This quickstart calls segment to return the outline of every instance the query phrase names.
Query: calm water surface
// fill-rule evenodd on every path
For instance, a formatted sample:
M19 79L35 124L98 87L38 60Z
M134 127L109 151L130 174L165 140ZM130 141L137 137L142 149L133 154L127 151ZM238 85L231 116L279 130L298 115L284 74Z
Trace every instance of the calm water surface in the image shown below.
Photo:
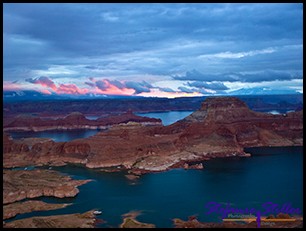
M142 222L153 223L158 227L172 227L172 218L180 218L185 220L191 215L198 215L200 221L221 221L217 214L207 215L206 203L213 201L230 205L236 208L255 208L260 209L262 204L269 201L282 205L289 202L293 207L302 209L303 201L303 173L303 147L285 147L280 148L257 148L245 150L253 154L251 158L242 158L234 157L223 159L215 159L204 162L204 170L190 170L176 169L165 172L146 174L134 182L127 179L124 172L116 173L105 173L76 166L54 167L52 168L75 179L93 179L94 181L79 187L80 193L74 198L62 199L42 197L41 200L52 203L74 203L66 208L52 211L34 212L17 216L11 220L35 216L42 216L59 214L80 213L93 209L98 209L104 212L98 217L108 222L98 226L101 227L117 227L122 221L121 215L132 210L139 210L143 212L137 219ZM13 138L34 137L52 138L56 141L66 141L90 136L95 134L98 130L72 130L62 131L26 132L11 132ZM178 112L150 113L139 113L139 115L162 119L164 125L168 125L189 115L192 111Z
M73 130L60 130L40 131L36 132L32 131L20 131L8 132L12 137L14 139L28 138L32 137L39 138L50 138L57 142L64 142L74 140L74 139L85 138L95 135L99 130L90 130L80 129L77 129Z
M86 130L59 130L35 132L31 131L9 132L14 139L26 138L31 137L46 138L50 138L58 142L64 142L69 141L80 138L86 138L94 135L100 130ZM163 125L167 126L176 122L190 115L194 111L171 111L167 112L162 112L140 113L136 113L136 115L148 117L153 118L158 118L162 120ZM85 116L89 119L93 120L98 118L100 116ZM281 112L274 110L266 113L276 114L280 114Z
M124 177L124 173L105 173L76 166L54 167L53 169L69 175L76 179L93 179L94 181L79 187L80 192L75 198L61 199L43 197L42 200L52 203L73 203L73 205L63 209L41 212L34 212L18 216L12 220L27 217L74 213L81 213L93 209L100 209L104 212L98 217L108 222L98 227L117 227L122 221L121 215L132 210L139 210L143 212L137 219L142 222L153 223L158 227L172 227L172 218L180 218L185 220L191 215L197 214L200 221L220 221L217 215L207 215L206 203L213 201L225 204L229 203L236 208L255 208L260 209L262 204L269 201L282 205L289 202L293 207L302 209L303 201L303 187L302 183L303 163L303 147L283 147L281 148L264 148L248 149L247 151L253 154L251 158L242 158L234 157L223 159L215 159L204 162L204 170L191 170L175 169L167 172L146 174L134 183Z
M186 117L192 113L194 112L192 111L171 111L167 112L160 112L142 113L135 113L136 115L153 118L158 118L162 120L163 125L165 125L166 126L171 124Z
M41 131L37 132L29 131L20 131L8 132L14 139L27 138L31 137L42 138L50 138L57 142L64 142L73 140L75 139L86 138L94 135L101 130L92 130L79 129L75 130L59 130ZM137 115L150 117L153 118L161 118L163 125L168 125L173 123L184 118L192 113L194 111L172 111L168 112L148 113L138 113ZM98 118L100 116L85 116L89 119L93 120Z

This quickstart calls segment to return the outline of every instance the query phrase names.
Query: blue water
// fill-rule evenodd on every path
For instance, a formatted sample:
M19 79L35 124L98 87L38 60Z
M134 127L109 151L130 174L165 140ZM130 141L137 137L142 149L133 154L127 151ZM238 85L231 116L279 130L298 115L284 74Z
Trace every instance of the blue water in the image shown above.
M64 142L74 140L72 139L85 138L95 135L99 130L58 130L60 131L54 130L49 131L43 131L39 132L27 131L9 132L14 139L26 138L31 137L46 138L50 138L58 142ZM194 111L169 111L167 112L162 112L140 113L136 113L136 115L153 118L158 118L162 120L162 124L166 126L174 123L190 115ZM89 119L94 120L101 116L85 116ZM281 113L281 112L274 110L266 113L277 114Z
M80 129L77 129L73 130L60 130L40 131L36 132L32 131L14 131L8 132L12 137L14 139L29 138L33 137L38 138L49 138L57 142L64 142L74 140L74 139L85 138L95 135L99 130L90 130Z
M74 130L59 130L41 131L37 132L29 131L21 131L7 132L15 139L28 138L32 137L41 138L49 138L57 142L64 142L74 140L74 139L85 138L95 135L99 130L93 130L78 129ZM192 113L194 111L171 111L169 112L147 113L137 113L137 115L150 117L153 118L160 118L165 126L173 123L179 120L184 118ZM98 118L100 116L87 116L87 118L93 120Z
M165 125L166 126L171 124L186 117L192 113L194 112L192 111L171 111L167 112L160 112L142 113L135 113L136 115L153 118L158 118L162 120L163 125Z
M85 117L89 120L95 120L101 117L102 116L87 116Z
M100 209L104 212L98 217L108 222L98 227L117 227L122 221L121 215L132 210L141 210L142 214L137 219L143 222L152 223L159 227L172 227L172 218L180 218L185 220L191 215L197 214L200 221L220 221L220 216L216 214L207 215L208 210L205 206L209 202L214 201L225 205L229 203L234 208L253 208L260 209L263 203L272 202L281 206L285 203L291 203L292 207L302 209L303 201L303 162L303 147L285 147L280 148L264 148L248 149L247 151L253 154L251 158L243 158L235 157L219 159L214 159L204 162L204 170L190 170L176 169L160 173L153 173L144 175L133 184L126 178L122 172L106 173L75 166L56 167L52 168L77 179L94 179L94 181L79 187L80 193L74 198L66 199L42 198L45 202L64 203L74 203L69 207L53 211L35 212L19 215L15 219L37 216L41 216L58 214L79 213L94 209Z

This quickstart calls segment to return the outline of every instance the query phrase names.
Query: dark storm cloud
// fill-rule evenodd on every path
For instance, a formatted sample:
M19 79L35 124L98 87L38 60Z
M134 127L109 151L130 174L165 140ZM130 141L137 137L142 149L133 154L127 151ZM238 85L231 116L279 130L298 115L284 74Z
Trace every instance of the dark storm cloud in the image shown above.
M178 87L179 90L186 93L190 93L195 92L193 91L195 90L184 87Z
M84 82L85 84L91 87L95 87L96 85L94 83L90 82Z
M44 75L54 78L64 78L68 82L81 79L83 84L88 76L108 78L110 84L122 90L125 82L129 82L128 76L133 76L136 83L129 83L130 87L138 92L149 92L151 87L141 82L143 78L134 76L157 75L155 82L162 81L165 76L172 76L174 80L213 82L211 81L248 82L260 82L268 80L290 80L294 78L302 79L303 65L303 4L288 4L187 4L91 4L26 3L4 3L3 18L4 80L10 81L14 79L23 80ZM101 89L107 88L107 82L95 82L96 86ZM168 88L161 91L171 92Z
M173 89L169 88L158 87L158 89L164 92L175 92Z
M130 82L126 82L125 85L128 88L133 89L135 90L135 94L138 94L144 92L150 92L150 88L152 88L154 87L145 81L140 82L136 82L128 81Z
M98 88L103 91L107 90L109 86L107 83L107 82L101 80L97 80L99 81L95 81L97 82L95 83Z
M121 82L117 80L113 80L105 79L95 81L92 77L91 80L93 82L86 82L84 83L92 87L96 87L103 91L107 91L109 89L113 88L117 88L121 90L128 89L132 89L136 92L133 94L138 94L144 92L148 92L152 91L150 89L155 87L145 81L140 82L130 81L125 82ZM169 89L164 89L167 90L171 90Z
M120 89L122 89L126 87L124 84L117 80L108 80L109 83L115 86Z
M274 70L261 71L249 74L244 74L232 72L231 73L213 74L204 74L194 70L186 72L186 75L180 76L173 76L174 79L179 80L193 80L197 82L192 83L188 83L189 86L209 88L210 89L216 88L217 91L219 86L221 88L226 88L223 83L216 84L199 82L202 81L210 82L213 81L222 81L237 82L235 81L244 82L257 82L277 80L282 80L301 79L303 78L302 74L294 73L296 74L291 74L287 72L281 71L272 71ZM227 90L225 89L218 89L221 90Z
M53 89L56 89L56 86L52 80L47 77L43 76L40 77L35 79L31 78L25 79L25 81L31 83L36 84L40 84L40 85L49 87Z
M208 83L197 81L193 82L189 82L187 84L191 87L202 88L214 90L220 91L218 90L228 90L228 86L227 88L223 83Z

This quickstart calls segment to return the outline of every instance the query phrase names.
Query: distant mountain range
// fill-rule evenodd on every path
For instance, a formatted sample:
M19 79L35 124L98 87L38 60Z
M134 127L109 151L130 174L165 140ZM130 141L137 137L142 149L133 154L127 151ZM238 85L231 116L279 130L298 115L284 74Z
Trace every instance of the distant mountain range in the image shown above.
M297 92L293 89L284 90L284 89L279 90L275 89L272 90L264 87L257 87L255 88L243 88L230 92L229 95L276 95L293 94L297 94Z
M53 94L45 94L41 92L32 90L22 90L18 91L3 91L3 101L6 102L30 101L41 101L48 100L46 101L55 100L61 100L96 99L128 99L147 98L151 97L132 96L112 95L97 95L90 93L91 94L78 95L60 94L62 95L51 93ZM241 89L234 91L230 92L229 95L234 96L238 96L244 97L242 96L259 95L284 95L288 94L293 95L304 95L294 92L296 91L289 91L284 93L284 91L270 91L263 88L255 88L257 89L251 88L253 89ZM203 99L207 97L194 97ZM151 98L156 98L155 96Z
M80 99L97 99L110 98L108 99L115 98L141 98L143 97L136 96L132 96L112 95L97 95L90 93L91 94L78 95L60 94L62 95L54 94L45 94L41 92L32 90L26 90L20 91L22 90L18 91L3 91L3 101L6 102L30 101L55 100L59 100Z
M63 95L47 95L34 91L7 91L3 93L3 113L4 117L27 113L37 114L47 116L52 116L63 115L77 111L87 115L105 115L115 113L123 113L129 110L137 112L192 111L196 110L201 107L201 104L206 97L185 97L169 99L167 98L147 97L125 96L102 96L86 95L81 98L77 96ZM276 110L280 113L285 113L290 110L297 111L303 109L303 94L290 94L286 95L237 95L236 97L244 101L250 109L257 111L266 112Z

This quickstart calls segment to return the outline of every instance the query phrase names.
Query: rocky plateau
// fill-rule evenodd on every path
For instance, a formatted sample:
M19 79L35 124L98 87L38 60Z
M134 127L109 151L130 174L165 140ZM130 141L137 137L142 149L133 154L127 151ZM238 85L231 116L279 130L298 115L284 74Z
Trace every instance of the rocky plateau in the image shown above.
M3 140L4 148L3 166L7 168L19 166L36 165L63 165L68 163L81 164L89 168L103 168L118 167L138 173L161 171L177 167L184 167L184 165L217 157L229 157L236 156L247 157L251 155L244 152L244 147L275 146L303 146L303 111L293 112L285 114L276 115L252 111L242 100L234 97L207 97L199 109L184 119L168 126L163 126L154 120L155 126L143 126L141 119L136 119L132 122L122 121L116 117L108 120L122 125L111 125L107 131L102 131L91 137L64 142L56 142L47 139L34 142L30 140L17 142L4 133ZM37 122L24 120L21 122L15 121L5 128L24 127L31 129L41 127L41 119L36 119ZM75 127L84 126L84 117L78 114L71 117L66 116L66 122ZM103 122L103 126L110 124L110 122ZM201 169L204 166L196 166ZM133 113L128 113L132 117Z

